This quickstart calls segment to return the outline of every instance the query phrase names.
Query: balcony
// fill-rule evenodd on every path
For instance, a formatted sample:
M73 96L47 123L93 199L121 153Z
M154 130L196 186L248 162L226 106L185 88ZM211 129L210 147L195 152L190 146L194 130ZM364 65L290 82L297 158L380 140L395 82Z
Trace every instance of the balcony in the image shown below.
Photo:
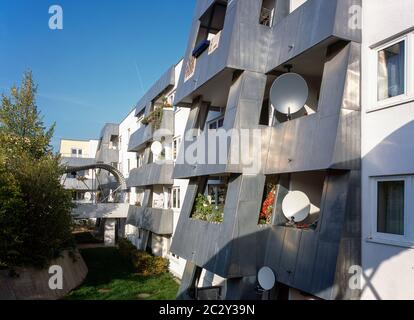
M170 209L148 208L144 207L139 207L131 206L128 216L128 220L127 223L134 225L138 228L150 231L156 234L161 235L171 235L173 232L173 211Z
M151 141L153 134L153 129L151 125L146 125L148 126L143 126L132 134L130 138L128 148L128 152L136 152L144 148L149 141Z
M104 204L87 204L78 204L72 211L72 215L78 219L86 219L107 218L127 218L129 208L129 204L106 203Z
M127 183L128 187L138 187L156 185L171 185L175 182L173 182L172 174L174 169L174 165L173 161L164 161L162 162L152 163L143 166L139 168L133 169L130 173Z
M137 152L141 150L150 142L154 140L159 140L161 137L172 136L174 135L174 113L173 109L169 108L163 108L162 110L161 119L160 123L154 123L159 120L156 119L144 126L139 129L131 135L128 147L128 152Z
M361 30L356 28L354 29L350 28L349 21L350 16L344 12L348 13L350 8L354 5L361 5L361 0L332 0L328 1L322 0L308 0L294 11L274 26L270 40L270 46L267 63L266 72L273 70L277 67L286 63L291 59L303 53L309 49L324 41L335 41L339 39L350 41L361 42Z
M95 190L98 188L98 185L93 186L93 181L88 179L87 180L83 180L74 178L67 178L62 181L62 184L64 181L63 187L68 190L88 191Z
M91 165L96 163L95 158L89 158L85 156L83 157L72 157L68 155L62 154L61 157L61 164L65 166L72 167L79 167Z
M119 162L119 152L118 148L119 140L119 126L116 124L106 124L101 132L101 137L97 153L95 158L96 162L109 164L111 163L115 163Z

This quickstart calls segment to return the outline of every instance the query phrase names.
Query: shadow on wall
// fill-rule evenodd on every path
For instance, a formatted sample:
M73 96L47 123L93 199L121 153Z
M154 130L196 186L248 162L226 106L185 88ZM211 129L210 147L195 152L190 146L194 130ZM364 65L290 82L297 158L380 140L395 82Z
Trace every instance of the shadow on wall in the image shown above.
M363 209L364 220L362 239L353 239L354 243L350 246L342 247L343 241L348 241L345 230L341 239L325 238L323 246L319 244L317 249L312 248L311 241L304 241L304 245L298 248L297 242L301 237L312 238L312 231L296 230L289 230L290 236L284 235L284 244L282 248L276 244L283 241L272 235L276 229L285 228L276 226L258 227L257 231L245 236L232 240L223 247L203 266L208 270L221 270L215 266L235 260L236 255L244 265L243 270L238 270L244 277L238 277L227 280L223 290L222 299L262 299L262 294L256 290L258 285L256 277L258 270L265 265L272 267L278 279L283 278L283 284L325 299L358 299L361 295L362 299L391 299L403 296L406 299L414 299L414 288L410 287L406 277L414 267L414 251L410 258L401 259L401 255L408 255L413 249L367 242L369 228L367 221L370 214L367 204L369 199L364 198ZM364 164L364 177L382 174L406 174L413 173L414 145L411 140L414 135L414 120L394 132L383 140L363 158ZM195 284L194 280L197 276L197 267L191 263L187 264L178 298L187 299L192 298L191 294L194 290ZM351 250L360 250L359 245L360 241L364 255L361 263L356 264L355 261L346 261L346 255L339 256L344 248ZM307 252L312 252L308 261L310 266L298 262L298 256ZM362 286L356 289L350 288L349 283L355 283L356 278ZM364 268L362 274L358 274L357 270L348 267L355 266ZM359 203L360 189L356 186L355 196ZM328 255L323 253L332 250L337 250L338 254ZM228 268L237 270L239 266L230 264ZM390 164L399 171L390 172ZM348 208L346 215L354 215ZM401 275L402 270L407 270L407 274ZM391 291L392 286L400 291ZM281 274L288 269L288 275ZM384 292L388 287L388 295ZM360 226L353 226L359 230ZM407 290L403 287L405 282ZM364 197L370 196L364 193ZM400 281L399 286L395 286ZM332 208L336 207L335 203Z
M362 195L363 201L363 236L362 243L363 257L362 261L363 265L363 287L362 294L363 298L368 299L386 300L389 299L414 299L414 288L412 285L414 278L413 270L414 266L414 251L410 248L392 245L376 243L368 240L371 236L371 231L376 227L371 225L371 215L376 214L370 206L375 195L370 194L367 190L372 190L372 182L370 177L375 177L387 175L414 174L414 145L413 141L414 133L414 121L411 121L389 135L363 157L363 191Z

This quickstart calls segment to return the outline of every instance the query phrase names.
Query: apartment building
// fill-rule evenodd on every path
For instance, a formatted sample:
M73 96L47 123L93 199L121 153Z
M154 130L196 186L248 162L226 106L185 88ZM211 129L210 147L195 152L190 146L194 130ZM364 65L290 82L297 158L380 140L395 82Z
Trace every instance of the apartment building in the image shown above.
M175 105L191 110L185 131L193 134L184 141L173 174L174 179L190 179L170 251L187 260L178 298L185 299L359 299L362 290L349 286L348 272L354 265L361 266L360 153L360 75L361 29L349 22L361 5L361 0L256 1L244 0L223 1L199 0L196 5L191 32L175 97ZM271 89L276 79L285 74L294 72L304 81L308 91L305 107L298 112L286 116L271 104ZM294 207L297 193L307 199L309 213L301 224L287 218L285 203ZM276 280L274 288L264 293L259 284L257 274L264 267L270 267Z
M139 249L149 251L156 255L165 257L170 260L170 270L176 275L181 277L185 265L185 261L169 252L171 240L174 233L188 184L186 180L172 178L172 173L180 146L189 113L189 109L175 108L173 104L176 87L182 68L182 61L176 65L172 66L148 91L138 103L135 112L130 115L131 123L135 123L132 131L130 126L126 126L127 130L122 133L122 153L132 155L126 160L129 164L122 163L124 169L129 170L127 182L130 192L128 197L131 205L127 221L128 225L126 231L127 236ZM130 167L133 162L134 167Z
M95 162L95 156L99 142L96 140L72 140L62 139L60 143L59 153L63 164L73 167L80 167L89 165ZM96 186L93 185L93 170L84 170L77 172L72 172L65 174L62 178L62 182L65 188L73 191L73 201L78 202L89 202L94 196L94 190L96 193Z
M292 300L341 299L414 299L414 292L410 280L414 277L413 232L414 147L410 139L414 133L414 75L412 71L414 40L414 3L410 0L230 0L197 0L189 40L183 61L171 67L148 91L120 124L107 124L102 131L95 162L111 164L126 178L126 192L119 193L117 179L106 172L98 176L104 186L104 196L117 198L121 194L128 205L127 216L122 227L125 236L139 248L170 259L170 270L182 279L178 299L288 299ZM306 82L307 94L305 106L297 112L284 114L272 103L272 89L278 79L293 72ZM264 268L270 269L275 279L273 288L264 292L257 275ZM81 158L88 148L66 141L60 152ZM289 218L288 210L304 211L303 207L294 206L305 197L306 201L306 218L299 222ZM285 88L294 95L297 87Z

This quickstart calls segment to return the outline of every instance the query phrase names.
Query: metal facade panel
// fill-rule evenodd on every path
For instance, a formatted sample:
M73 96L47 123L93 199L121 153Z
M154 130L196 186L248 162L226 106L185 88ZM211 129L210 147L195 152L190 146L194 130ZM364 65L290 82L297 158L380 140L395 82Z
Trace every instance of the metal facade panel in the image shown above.
M140 222L137 226L142 229L147 230L159 235L171 235L173 232L173 211L168 209L146 208L143 212L142 218Z
M302 53L306 50L323 41L333 34L336 11L336 2L341 0L309 0L274 26L269 52L269 56L266 70L270 71L285 63L294 57Z
M293 282L293 286L306 292L311 292L312 288L312 280L313 276L314 264L316 259L317 247L318 240L317 239L318 236L316 232L312 231L303 231L302 233L299 250L298 251L297 260Z
M145 94L137 104L136 108L135 115L136 116L142 111L147 108L148 105L152 103L152 101L158 97L164 92L169 90L173 88L175 84L175 65L169 68L157 81Z
M295 272L298 253L300 245L300 241L302 233L302 231L297 229L291 228L286 228L283 246L280 260L280 264L277 273L279 281L287 285L292 285L293 283Z
M131 170L127 183L128 187L138 187L156 185L171 185L174 183L172 177L174 166L173 161L165 161L167 162L154 163L148 164L136 169Z

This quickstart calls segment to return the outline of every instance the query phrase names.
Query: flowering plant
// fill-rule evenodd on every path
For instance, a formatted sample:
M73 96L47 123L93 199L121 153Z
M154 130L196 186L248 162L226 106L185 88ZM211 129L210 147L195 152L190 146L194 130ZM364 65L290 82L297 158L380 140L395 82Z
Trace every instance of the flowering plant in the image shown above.
M273 210L276 194L276 187L272 187L271 191L268 194L263 204L262 209L260 213L259 220L261 224L271 223L270 222Z

